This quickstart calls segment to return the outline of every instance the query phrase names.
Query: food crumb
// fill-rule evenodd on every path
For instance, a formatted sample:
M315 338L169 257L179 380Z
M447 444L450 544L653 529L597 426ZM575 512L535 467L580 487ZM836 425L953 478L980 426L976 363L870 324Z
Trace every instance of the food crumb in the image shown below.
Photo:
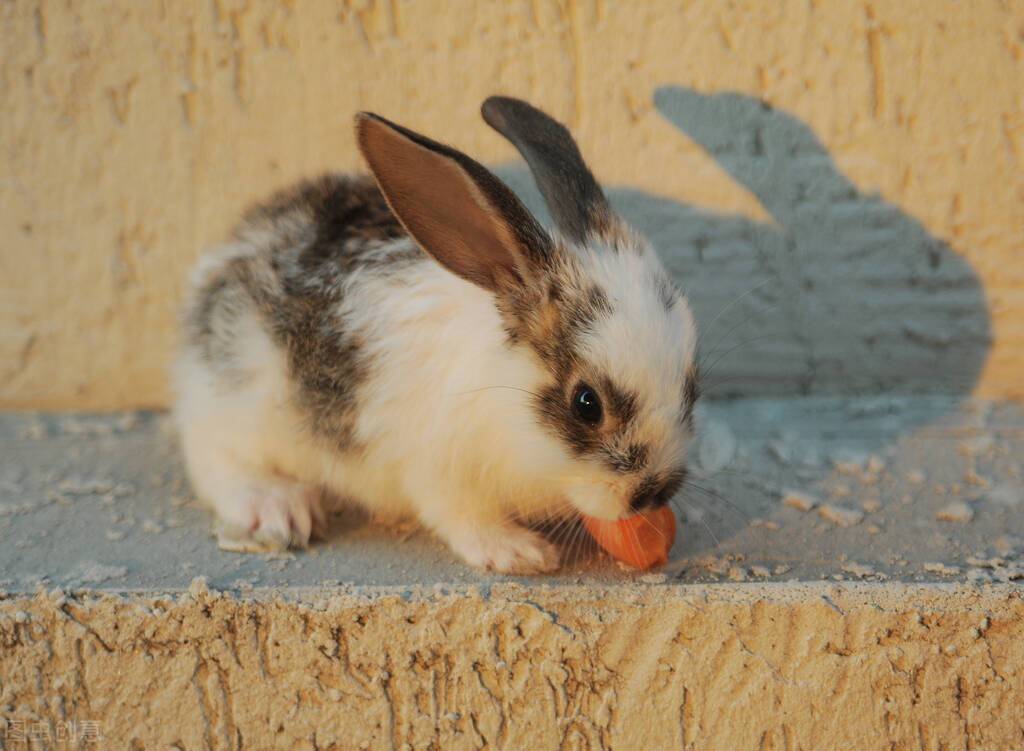
M986 488L990 486L990 481L985 477L972 470L965 472L964 481L967 484L979 487Z
M951 503L939 510L936 514L937 520L964 523L969 522L973 519L974 513L972 508L964 501Z
M667 581L667 575L663 573L653 573L644 575L638 578L640 581L646 584L661 584Z
M733 566L728 569L728 578L733 581L740 582L746 581L747 577L745 571L741 567Z
M873 474L877 474L883 471L886 466L886 462L882 457L872 454L867 461L867 471Z
M819 515L824 519L840 527L850 527L860 523L864 517L864 513L859 510L837 505L827 504L818 509Z
M867 456L858 452L844 450L840 450L833 456L832 461L833 466L840 474L849 475L859 474L864 468L868 460Z
M922 565L925 572L939 574L945 576L953 576L958 575L961 571L959 567L939 562L927 562Z
M208 580L206 576L196 576L191 581L188 590L189 595L194 599L200 599L209 594Z
M783 493L783 504L804 512L809 511L818 506L819 502L817 498L808 494L794 490L785 490Z
M851 562L842 566L842 571L856 576L860 578L875 575L876 571L872 566L855 562Z

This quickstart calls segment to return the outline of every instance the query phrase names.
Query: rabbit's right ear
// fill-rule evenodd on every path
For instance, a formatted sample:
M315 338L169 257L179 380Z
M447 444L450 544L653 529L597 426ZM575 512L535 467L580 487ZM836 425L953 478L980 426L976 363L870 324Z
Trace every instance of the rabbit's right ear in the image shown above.
M450 271L494 293L511 284L524 285L539 276L539 271L548 265L552 252L552 240L509 188L483 166L460 152L370 113L360 113L355 120L359 147L392 211L420 246Z
M492 96L483 103L481 113L486 122L510 141L526 160L557 226L569 239L577 243L584 243L590 236L603 234L617 221L602 190L584 161L577 145L566 127L548 115L524 101L510 97Z

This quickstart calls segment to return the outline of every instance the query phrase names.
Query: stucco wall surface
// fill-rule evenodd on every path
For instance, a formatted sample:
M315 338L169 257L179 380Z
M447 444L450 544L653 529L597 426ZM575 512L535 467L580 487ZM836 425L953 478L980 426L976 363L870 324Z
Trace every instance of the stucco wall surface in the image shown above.
M89 748L288 748L321 749L388 748L642 748L793 749L826 747L852 749L1021 748L1024 744L1024 609L1018 589L893 585L747 585L622 587L618 590L496 586L488 592L336 592L285 599L270 592L234 600L194 583L189 593L172 596L87 597L79 600L56 592L0 601L0 714L11 749L23 748L12 734L83 727L103 739Z
M0 407L76 408L164 405L170 396L166 376L185 271L202 250L221 240L246 204L302 175L360 166L350 127L354 111L371 109L465 149L530 194L511 148L477 116L481 100L498 92L526 97L569 124L617 207L654 239L705 323L739 297L707 339L727 349L717 379L746 394L902 389L1021 396L1024 343L1024 169L1024 2L708 2L471 2L224 0L202 2L25 0L0 6Z

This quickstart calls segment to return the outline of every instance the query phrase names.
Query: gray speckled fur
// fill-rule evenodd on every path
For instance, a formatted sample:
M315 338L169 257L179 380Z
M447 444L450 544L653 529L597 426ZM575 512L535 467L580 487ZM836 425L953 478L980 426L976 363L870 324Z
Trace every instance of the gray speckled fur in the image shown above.
M277 194L246 212L232 236L245 250L232 257L207 278L186 312L186 337L228 389L246 377L236 362L237 325L243 314L254 310L268 333L287 356L290 374L297 386L294 397L314 432L340 448L349 447L357 388L365 381L369 364L361 350L359 332L351 330L337 312L346 292L346 281L354 271L372 269L374 273L389 274L413 264L431 262L405 234L371 178L363 176L326 175Z

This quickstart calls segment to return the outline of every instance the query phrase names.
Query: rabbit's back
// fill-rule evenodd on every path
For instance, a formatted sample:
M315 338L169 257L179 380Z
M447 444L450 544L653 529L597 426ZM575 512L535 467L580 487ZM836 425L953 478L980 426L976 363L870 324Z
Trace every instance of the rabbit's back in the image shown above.
M305 419L314 432L341 448L351 440L356 388L366 379L367 363L361 355L362 334L347 320L344 312L367 276L392 276L426 259L393 215L371 177L331 174L301 183L248 210L232 234L233 242L204 258L197 270L185 316L185 349L204 366L216 386L226 390L242 388L266 369L256 353L269 349L255 344L262 339L281 355L291 386L288 397L301 407Z
M421 252L411 243L395 244L396 240L407 240L407 234L388 206L376 183L367 175L328 174L279 192L248 210L234 230L233 237L265 254L286 287L285 291L307 289L318 284L332 286L359 268L382 266L421 257Z

